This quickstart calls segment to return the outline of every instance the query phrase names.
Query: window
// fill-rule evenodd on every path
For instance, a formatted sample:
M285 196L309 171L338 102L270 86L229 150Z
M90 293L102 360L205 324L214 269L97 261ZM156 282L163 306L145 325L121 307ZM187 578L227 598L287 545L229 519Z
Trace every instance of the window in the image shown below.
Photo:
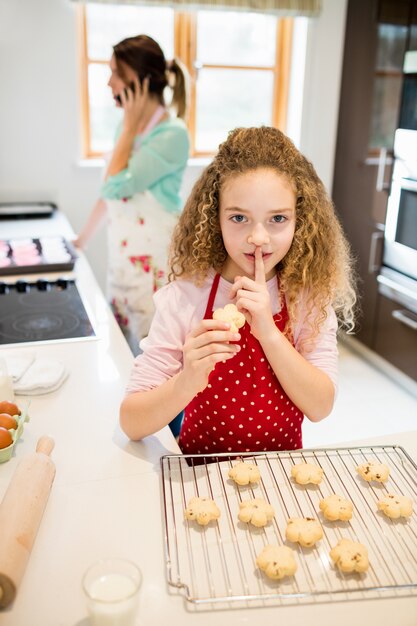
M400 106L402 79L402 70L407 37L407 27L399 25L380 23L378 27L378 43L372 105L371 130L369 143L370 153L377 152L382 148L393 150L394 136L398 121L398 113Z
M279 19L273 16L254 13L205 11L186 13L163 7L158 8L128 5L89 4L79 7L79 29L84 153L86 157L99 156L111 149L116 126L123 112L115 107L107 84L112 46L123 38L144 32L156 39L163 49L167 60L177 56L188 68L191 78L191 99L188 123L192 144L192 156L212 155L231 128L240 125L245 126L266 124L277 126L285 130L287 100L288 96L292 19Z

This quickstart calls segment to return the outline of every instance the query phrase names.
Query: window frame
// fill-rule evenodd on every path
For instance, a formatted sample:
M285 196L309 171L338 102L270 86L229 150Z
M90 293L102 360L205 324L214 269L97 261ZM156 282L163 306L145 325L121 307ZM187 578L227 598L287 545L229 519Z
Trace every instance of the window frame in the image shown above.
M217 69L237 69L273 72L272 125L285 131L286 127L290 80L291 56L294 19L290 18L277 18L276 31L275 64L268 66L225 65L202 64L197 67L196 59L197 41L197 16L195 12L187 12L174 10L174 53L186 66L190 75L190 103L188 116L186 121L191 141L190 156L196 158L213 156L213 151L197 151L195 147L196 129L196 103L197 75L200 68ZM88 86L88 67L90 63L108 65L108 60L88 58L86 6L84 4L77 7L77 20L81 113L81 125L83 157L87 159L101 158L103 153L91 149L90 114Z

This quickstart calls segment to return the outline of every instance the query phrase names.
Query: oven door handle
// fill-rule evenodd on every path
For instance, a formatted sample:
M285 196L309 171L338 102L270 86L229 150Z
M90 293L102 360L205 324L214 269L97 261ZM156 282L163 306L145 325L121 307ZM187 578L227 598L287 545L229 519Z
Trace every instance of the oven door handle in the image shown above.
M388 185L386 185L384 181L385 177L385 170L387 162L387 151L386 147L381 147L378 162L378 166L376 182L376 191L381 192L387 189Z
M382 248L381 243L384 237L384 231L377 231L372 233L371 237L369 258L368 263L368 271L370 275L380 270L381 265L382 257Z
M417 180L412 179L410 178L404 177L400 179L400 185L401 189L403 189L407 191L417 192Z
M392 313L392 317L410 328L415 331L417 331L417 317L410 312L406 310L393 310Z
M396 292L408 298L414 302L417 302L417 296L416 292L406 286L402 285L388 277L381 274L377 275L377 282L382 286L395 293ZM393 299L391 295L387 295L388 298Z

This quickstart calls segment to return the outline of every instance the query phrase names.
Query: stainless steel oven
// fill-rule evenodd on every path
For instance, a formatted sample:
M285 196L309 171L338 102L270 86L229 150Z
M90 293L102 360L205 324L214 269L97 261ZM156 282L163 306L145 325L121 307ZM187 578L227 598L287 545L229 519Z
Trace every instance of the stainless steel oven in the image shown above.
M417 130L398 129L395 136L394 149L394 164L390 194L388 200L386 224L385 228L383 262L378 279L380 293L406 307L405 311L396 312L399 320L417 330Z
M384 264L412 278L417 281L417 131L409 131L401 129L396 132L394 148L394 154L395 158L391 188L388 204L385 232L384 253Z

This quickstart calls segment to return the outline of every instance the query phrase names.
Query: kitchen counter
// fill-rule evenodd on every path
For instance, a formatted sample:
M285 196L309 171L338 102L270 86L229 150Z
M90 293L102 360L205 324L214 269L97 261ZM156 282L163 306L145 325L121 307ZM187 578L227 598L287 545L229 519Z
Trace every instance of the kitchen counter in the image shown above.
M0 496L2 496L19 461L34 450L39 437L46 433L55 439L55 448L52 457L56 465L56 477L25 575L13 606L0 613L1 626L88 626L80 579L87 567L97 560L107 557L126 557L137 563L143 572L139 626L179 625L208 626L223 624L237 625L263 621L274 623L278 620L288 626L336 623L340 626L365 623L369 626L394 623L398 626L415 626L417 622L417 596L410 597L269 608L193 611L177 593L168 589L165 577L165 558L162 520L159 458L164 454L178 453L178 447L168 427L141 442L130 442L120 430L118 424L118 410L132 363L131 353L99 289L85 258L81 255L75 267L79 289L86 301L97 332L97 340L79 341L40 345L34 348L39 355L46 355L65 361L70 376L59 389L51 394L32 397L30 405L30 419L10 461L0 466ZM55 224L47 220L17 225L9 222L10 231L3 230L7 236L18 236L26 227L32 236L36 226L43 236L55 228L66 237L70 236L69 226L61 216ZM359 443L370 444L400 444L417 461L417 431ZM24 352L22 344L3 351ZM22 396L16 400L23 407L28 399Z

